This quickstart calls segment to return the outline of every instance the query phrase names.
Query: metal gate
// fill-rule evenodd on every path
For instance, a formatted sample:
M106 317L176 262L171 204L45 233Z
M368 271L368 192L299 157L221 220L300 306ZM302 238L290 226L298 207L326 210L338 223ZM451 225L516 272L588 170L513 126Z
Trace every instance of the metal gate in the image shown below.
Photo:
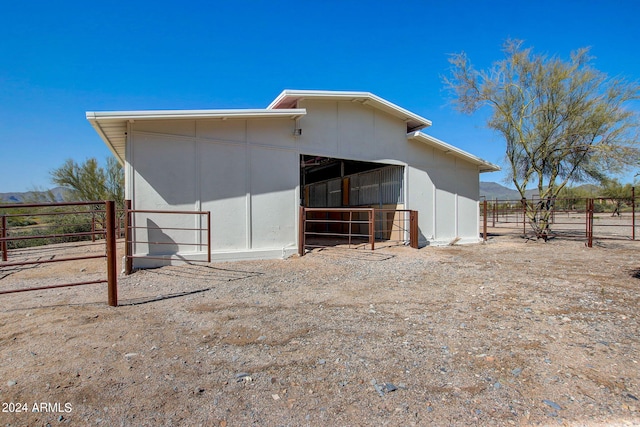
M413 210L393 209L358 208L308 208L300 206L299 215L299 240L298 245L299 255L303 256L307 248L319 248L343 244L360 246L367 245L374 251L376 239L380 241L392 241L406 243L413 248L418 248L418 212Z
M542 201L538 199L506 200L484 200L480 209L481 223L481 232L486 242L488 234L492 233L501 234L518 234L524 236L531 235L527 210L532 205L544 203L546 209L549 213L549 222L551 226L550 237L570 239L585 239L587 247L592 247L594 239L601 240L636 240L636 229L638 225L635 191L632 187L631 198L555 198ZM620 209L619 205L624 205L625 209Z
M116 232L116 210L114 201L93 202L44 203L34 204L6 204L0 205L0 219L1 223L0 236L0 250L2 254L0 268L47 264L99 258L106 258L106 279L17 289L0 289L0 294L6 294L103 283L107 283L108 305L117 306ZM67 241L87 239L95 240L96 236L105 238L105 253L98 255L65 256L49 259L29 259L29 249L23 261L10 261L11 246L18 246L19 242L33 241L39 239L36 243L55 241ZM64 228L44 229L45 231L30 235L13 233L17 228L9 228L9 220L24 217L36 217L43 218L66 217L73 216L77 219L86 217L86 222L80 221L88 231L68 230ZM99 229L95 229L95 214L104 215L104 221ZM36 244L30 246L22 244L34 249L40 247ZM24 212L11 213L16 210Z
M144 245L158 247L166 247L170 245L180 246L201 247L206 246L206 260L185 257L181 255L181 261L188 262L211 262L211 211L144 210L140 209L131 209L131 200L125 200L125 265L124 270L125 274L131 274L133 270L133 259L146 259L167 260L167 255L154 255L151 250L145 254L135 253L134 248L138 245ZM195 222L200 225L187 227L172 224L176 221L170 221L169 225L161 226L150 220L150 218L168 217L177 217L175 216L205 218L204 226L201 219ZM204 239L193 239L196 241L176 241L167 237L164 231L177 234L193 232L199 235L206 234ZM148 236L144 238L140 237L145 231ZM144 219L148 225L143 225Z

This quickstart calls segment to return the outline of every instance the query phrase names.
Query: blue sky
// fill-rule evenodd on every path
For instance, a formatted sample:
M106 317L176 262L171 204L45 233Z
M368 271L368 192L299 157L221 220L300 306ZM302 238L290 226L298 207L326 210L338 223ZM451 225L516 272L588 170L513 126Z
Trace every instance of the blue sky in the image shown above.
M466 116L454 111L440 78L448 72L448 54L465 51L478 68L485 68L502 57L501 46L506 38L522 39L537 51L567 58L572 50L590 45L595 67L611 75L623 75L632 80L640 80L640 25L640 1L633 0L441 1L362 1L342 0L306 1L129 1L125 2L27 1L4 3L0 17L0 193L52 187L48 173L70 157L80 162L93 156L103 161L110 153L85 118L85 111L155 109L264 108L284 89L354 90L371 92L433 121L428 133L494 163L502 164L505 143L485 127L485 114ZM504 173L482 174L481 180L500 181Z

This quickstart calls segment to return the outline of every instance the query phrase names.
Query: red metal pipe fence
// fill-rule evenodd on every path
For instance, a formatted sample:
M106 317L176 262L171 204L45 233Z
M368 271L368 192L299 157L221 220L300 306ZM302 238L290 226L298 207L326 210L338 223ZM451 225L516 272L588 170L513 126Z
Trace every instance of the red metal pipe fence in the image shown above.
M593 245L593 223L594 215L593 217L594 211L594 199L587 199L586 204L587 205L586 212L586 233L587 242L586 244L590 249Z
M482 231L483 237L483 241L486 242L488 237L487 234L487 216L488 206L486 198L483 202L483 233Z
M506 200L485 200L480 211L481 221L481 233L485 236L489 233L488 226L491 225L491 232L499 234L519 234L525 237L532 233L529 223L541 219L537 217L529 218L526 210L540 204L542 210L548 214L550 229L550 237L580 239L584 239L587 246L591 247L594 239L603 240L636 240L636 204L635 189L632 188L631 198L607 198L603 197L587 198L558 198L542 200L538 199Z
M2 261L6 262L8 258L7 255L7 243L6 238L8 233L7 232L7 220L6 215L2 215L1 218L1 228L0 238L2 239L0 242L0 249L2 252Z
M115 231L116 225L116 218L115 201L105 201L106 212L106 244L107 270L108 292L108 304L111 306L117 306L117 277L116 254L116 235Z
M303 256L307 248L320 248L346 242L348 246L366 244L374 251L376 239L380 241L406 241L408 236L410 247L418 248L418 212L411 210L403 210L367 208L308 208L300 206L299 214L298 255Z
M117 212L113 201L95 202L71 202L28 204L0 204L0 250L2 254L0 268L102 258L106 259L106 279L20 289L0 290L0 294L5 294L92 284L107 283L107 294L108 305L118 306L116 240L124 230L125 238L125 250L124 269L127 274L132 272L133 248L135 244L163 245L167 242L136 239L136 230L141 229L154 230L161 233L170 230L192 230L199 233L206 231L206 242L170 242L175 245L206 246L206 261L199 259L186 259L181 254L180 259L192 262L211 262L211 212L197 211L142 210L131 210L131 200L126 200L124 210ZM89 253L75 256L63 256L52 259L22 259L10 262L11 246L27 246L29 249L20 249L28 256L41 246L56 242L63 242L67 243L71 240L89 240L93 242L103 237L105 241L105 253L98 255ZM37 232L32 235L12 235L9 225L9 219L28 218L33 217L44 218L53 216L74 217L73 225L82 231L58 231L66 228L54 229L54 232L41 232L40 229L48 226L36 225ZM168 215L198 215L207 217L204 226L187 228L174 226L164 227L153 227L136 225L134 219L137 214ZM147 255L140 258L166 258ZM35 239L42 240L32 243L27 242Z
M112 200L102 202L72 202L25 204L8 204L0 205L1 210L17 209L21 210L30 209L28 213L2 214L2 227L0 233L0 247L2 251L2 262L0 262L0 268L7 267L34 265L100 258L107 258L107 278L103 280L87 281L20 289L0 290L0 294L4 294L94 284L107 283L108 305L117 306L117 272L116 263L115 204ZM105 236L105 255L87 255L68 257L63 257L45 260L28 260L8 262L9 254L9 243L37 239L41 239L45 242L63 240L95 238L95 235ZM92 232L63 232L43 234L39 234L32 236L11 236L9 232L8 218L36 216L41 217L56 215L61 216L93 214L100 206L104 206L104 210L100 211L105 214L105 228L97 231L92 224ZM65 210L41 212L37 212L38 209L59 209L67 207L73 208L77 210ZM88 207L90 210L80 210L81 207Z
M133 269L133 258L166 260L168 255L147 255L134 254L134 247L139 244L160 245L206 246L206 261L197 259L187 259L181 254L182 261L211 263L211 211L183 211L131 209L132 204L130 200L125 200L125 207L124 221L125 225L125 266L124 271L127 275L132 273ZM170 215L181 215L206 216L206 223L204 227L158 227L160 226L152 227L135 224L140 222L140 218L136 222L135 214ZM142 240L137 238L136 230L159 231L185 231L206 232L206 244L201 242L164 242L156 240Z
M635 217L636 219L635 210L636 201L635 196L635 187L631 188L632 193L631 197L632 213L632 240L635 240L635 234L636 222Z

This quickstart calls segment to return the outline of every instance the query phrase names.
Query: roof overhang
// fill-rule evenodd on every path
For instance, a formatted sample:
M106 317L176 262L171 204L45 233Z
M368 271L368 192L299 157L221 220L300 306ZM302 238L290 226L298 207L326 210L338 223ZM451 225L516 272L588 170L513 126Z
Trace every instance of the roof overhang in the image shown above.
M492 172L499 171L500 167L484 160L465 151L444 142L434 137L422 132L415 132L407 134L407 139L427 144L428 145L446 153L462 159L479 167L479 172Z
M300 100L307 99L340 100L359 102L377 109L404 120L407 126L407 132L413 132L431 126L431 121L413 113L369 92L333 91L303 90L285 90L266 108L271 109L294 108Z
M95 112L87 112L86 116L88 120L98 120L102 121L115 120L147 120L170 119L224 119L241 118L239 119L252 118L289 117L293 119L298 118L306 114L306 109L285 109L281 110L263 109L229 109L227 110L162 110L140 111L117 111Z
M222 120L233 119L248 119L283 118L296 119L306 114L306 109L240 109L218 110L163 110L86 112L86 118L91 124L117 159L124 165L127 129L127 124L142 120L183 120L206 119L218 119Z

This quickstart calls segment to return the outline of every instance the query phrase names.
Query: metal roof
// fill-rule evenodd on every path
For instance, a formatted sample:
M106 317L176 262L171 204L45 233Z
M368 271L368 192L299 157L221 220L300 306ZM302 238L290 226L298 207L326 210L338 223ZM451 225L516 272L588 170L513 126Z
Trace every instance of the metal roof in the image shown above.
M407 125L407 132L413 132L431 126L431 121L396 105L369 92L335 91L301 90L285 90L266 108L270 109L291 108L296 107L299 100L308 99L347 100L356 102L360 102L404 120Z
M272 118L276 117L296 119L306 114L306 109L281 109L277 110L267 109L234 109L230 110L165 110L129 111L86 112L86 117L117 159L124 165L127 128L128 122L133 122L137 120L180 119L239 119L262 118Z
M407 139L421 142L438 149L446 153L465 160L478 166L480 172L490 172L499 171L500 167L484 160L465 151L444 142L430 135L418 131L408 134Z
M151 120L214 119L286 118L295 119L305 115L307 111L303 108L295 108L299 100L308 99L347 100L364 104L380 110L404 120L407 126L407 138L427 144L440 150L470 162L479 166L480 172L497 171L501 168L418 130L431 126L431 121L402 108L369 92L298 90L285 90L265 109L190 110L109 111L101 112L87 112L85 116L118 160L124 164L128 123L138 120Z

